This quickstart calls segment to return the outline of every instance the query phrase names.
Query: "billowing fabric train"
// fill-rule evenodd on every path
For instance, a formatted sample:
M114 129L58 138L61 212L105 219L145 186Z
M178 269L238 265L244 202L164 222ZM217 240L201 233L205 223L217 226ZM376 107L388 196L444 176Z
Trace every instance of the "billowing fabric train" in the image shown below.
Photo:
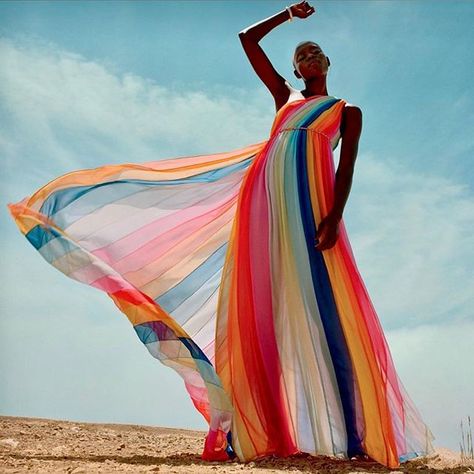
M381 326L355 262L343 221L336 245L321 252L313 246L319 221L330 212L334 197L335 174L333 152L339 143L342 112L346 101L332 96L314 96L290 101L277 112L267 140L228 152L175 158L140 164L121 164L68 173L43 186L34 195L8 207L22 233L49 263L71 278L106 292L130 321L139 338L153 356L180 374L194 405L210 425L201 458L208 460L227 460L235 457L244 462L273 454L282 457L301 452L345 457L365 453L387 467L396 467L405 460L432 452L433 436L400 382Z

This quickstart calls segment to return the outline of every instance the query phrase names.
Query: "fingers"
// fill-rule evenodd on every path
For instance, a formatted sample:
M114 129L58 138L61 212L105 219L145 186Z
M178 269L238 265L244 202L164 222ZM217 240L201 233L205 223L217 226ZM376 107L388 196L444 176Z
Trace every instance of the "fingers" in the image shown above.
M315 237L315 240L320 239L323 234L325 234L326 230L325 231L326 225L326 221L323 219L320 223L317 229Z
M326 250L333 247L336 243L338 239L338 234L334 235L330 235L330 233L325 232L321 237L317 235L316 234L315 241L315 248L320 251L325 250Z
M313 13L315 12L315 8L310 5L309 4L306 0L304 0L294 5L296 9L301 12L301 14L308 16Z
M315 10L316 9L307 2L308 1L303 1L302 4L306 13L309 14L314 12Z
M323 234L324 228L321 226L319 226L315 236L315 240L320 239Z
M318 242L315 246L316 250L321 251L329 249L333 247L336 243L337 239L333 239L329 240L323 239L323 240Z
M315 238L315 248L318 250L322 250L326 247L328 239L328 237L327 233L324 233L320 232L320 228Z

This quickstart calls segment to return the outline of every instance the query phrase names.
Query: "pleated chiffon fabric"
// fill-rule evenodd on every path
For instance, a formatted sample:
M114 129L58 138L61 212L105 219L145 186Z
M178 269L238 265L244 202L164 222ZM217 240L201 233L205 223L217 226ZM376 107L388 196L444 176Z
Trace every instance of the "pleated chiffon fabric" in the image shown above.
M20 230L47 261L69 277L106 292L126 316L152 356L179 373L194 405L210 425L201 458L222 461L236 457L243 462L270 455L287 456L300 452L345 457L364 453L391 469L408 459L433 452L433 436L399 379L382 328L355 262L343 220L336 246L320 252L313 247L318 224L333 208L335 174L333 153L339 142L342 112L346 102L333 96L315 96L290 101L277 112L267 140L228 152L175 158L140 164L122 164L69 173L50 182L28 198L8 207Z

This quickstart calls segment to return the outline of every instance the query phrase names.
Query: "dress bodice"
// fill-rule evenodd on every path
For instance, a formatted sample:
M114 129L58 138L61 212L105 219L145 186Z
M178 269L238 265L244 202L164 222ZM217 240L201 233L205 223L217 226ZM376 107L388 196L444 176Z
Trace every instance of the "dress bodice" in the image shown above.
M309 132L316 135L321 139L330 141L332 150L336 148L341 137L340 128L343 110L346 103L343 99L338 98L334 96L322 95L317 95L306 98L299 90L295 89L287 82L286 83L290 91L288 100L277 112L274 119L271 130L271 136L277 135L281 133L302 133Z

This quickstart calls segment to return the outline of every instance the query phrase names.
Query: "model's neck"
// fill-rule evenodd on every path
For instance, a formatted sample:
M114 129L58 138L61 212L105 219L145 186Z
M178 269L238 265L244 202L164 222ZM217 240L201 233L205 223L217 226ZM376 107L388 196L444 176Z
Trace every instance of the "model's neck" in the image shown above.
M305 88L302 92L305 97L316 95L328 95L326 84L326 77L315 77L317 78L312 78L306 81L305 82Z

